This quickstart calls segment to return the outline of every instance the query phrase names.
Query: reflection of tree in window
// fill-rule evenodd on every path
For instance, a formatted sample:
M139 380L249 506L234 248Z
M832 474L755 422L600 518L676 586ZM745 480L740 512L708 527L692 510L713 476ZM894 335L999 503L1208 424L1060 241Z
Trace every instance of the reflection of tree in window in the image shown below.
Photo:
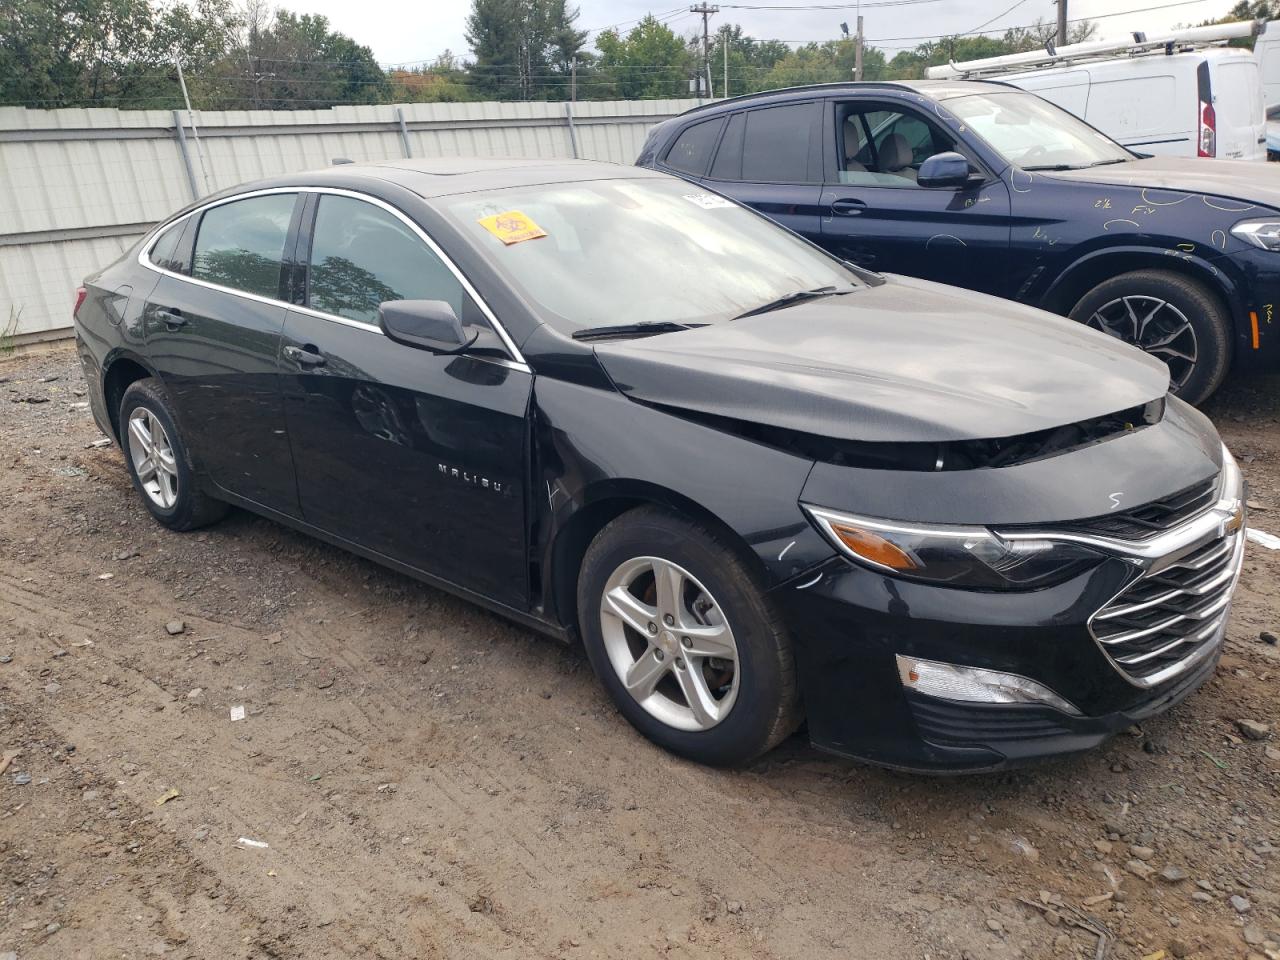
M368 322L376 322L378 309L381 303L404 298L387 284L381 281L371 272L343 257L329 255L313 266L310 281L310 303L314 309L337 315Z
M216 249L196 252L192 276L206 281L272 298L278 298L280 259L270 258L242 249Z

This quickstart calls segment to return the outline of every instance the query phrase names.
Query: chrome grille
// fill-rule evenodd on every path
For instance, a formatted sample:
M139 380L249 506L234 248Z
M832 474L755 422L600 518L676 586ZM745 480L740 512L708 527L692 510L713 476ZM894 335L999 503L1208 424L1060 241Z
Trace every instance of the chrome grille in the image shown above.
M1139 685L1153 685L1180 671L1180 666L1213 642L1226 617L1234 583L1242 559L1244 538L1238 530L1200 545L1176 560L1137 579L1091 618L1090 628L1103 649L1121 671Z

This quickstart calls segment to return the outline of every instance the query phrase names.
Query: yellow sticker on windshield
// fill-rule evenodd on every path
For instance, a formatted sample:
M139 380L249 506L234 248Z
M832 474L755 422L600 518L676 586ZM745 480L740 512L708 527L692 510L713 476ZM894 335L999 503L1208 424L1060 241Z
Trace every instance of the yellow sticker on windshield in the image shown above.
M512 210L480 219L479 224L507 245L547 236L543 230L525 214L519 211Z

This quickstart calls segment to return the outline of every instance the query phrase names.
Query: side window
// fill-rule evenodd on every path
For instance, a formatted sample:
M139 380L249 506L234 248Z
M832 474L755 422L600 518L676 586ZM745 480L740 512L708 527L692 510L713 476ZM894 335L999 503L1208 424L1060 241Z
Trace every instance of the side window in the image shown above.
M160 268L176 272L185 272L186 264L178 260L178 251L181 238L188 222L184 219L166 229L152 246L148 257L151 262Z
M413 299L443 300L449 302L463 322L474 322L474 311L468 310L464 288L447 266L403 221L375 205L350 197L323 195L319 198L309 262L309 307L319 311L376 325L379 304L387 301Z
M746 113L739 113L732 116L710 172L709 176L716 179L737 180L742 179L744 133L746 124Z
M814 182L820 179L821 101L752 110L746 114L742 151L742 179L748 181L797 183Z
M919 165L935 153L957 149L954 139L914 113L881 109L860 109L851 105L845 105L837 110L842 119L839 125L840 157L840 182L851 184L916 187Z
M723 124L722 117L692 125L680 134L666 155L665 165L675 170L697 176L704 174Z
M222 204L211 208L202 215L196 239L191 273L192 277L277 300L284 247L297 194L271 194Z

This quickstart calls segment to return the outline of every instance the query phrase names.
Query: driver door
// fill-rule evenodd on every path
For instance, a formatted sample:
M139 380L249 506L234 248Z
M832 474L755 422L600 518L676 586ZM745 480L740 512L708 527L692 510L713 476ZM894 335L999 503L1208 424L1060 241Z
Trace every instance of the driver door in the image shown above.
M976 157L954 136L912 108L891 102L851 98L834 101L834 156L828 156L821 203L822 245L839 257L876 271L904 274L1007 296L1006 272L1000 265L1010 245L1010 200L1007 187L1000 179L987 175L962 188L932 188L920 186L917 179L922 162L934 154L953 150L966 155L977 170L983 170Z

